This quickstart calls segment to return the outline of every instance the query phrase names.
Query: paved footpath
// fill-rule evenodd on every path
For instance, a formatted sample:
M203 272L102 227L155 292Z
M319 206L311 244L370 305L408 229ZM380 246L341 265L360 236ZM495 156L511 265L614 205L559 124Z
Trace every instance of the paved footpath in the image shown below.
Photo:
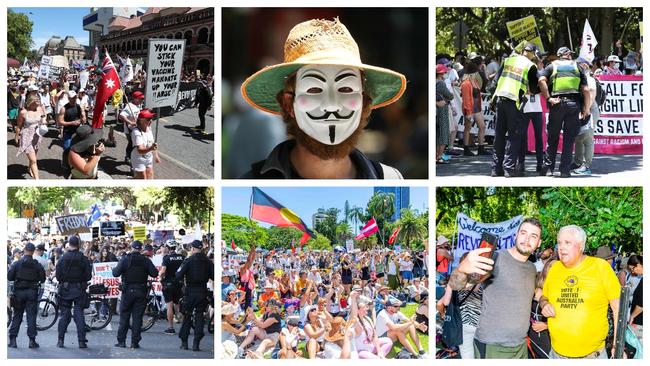
M167 325L166 321L158 320L151 329L142 333L142 338L139 349L123 348L114 347L119 321L119 315L114 315L111 323L104 329L87 333L88 349L79 349L76 336L76 329L73 321L69 326L64 349L56 347L58 337L56 325L45 331L39 332L37 338L40 348L36 349L29 349L25 323L21 324L21 329L17 340L18 348L7 348L7 357L16 359L20 358L29 359L39 358L48 359L130 359L214 359L214 336L206 331L200 346L201 352L195 352L191 350L193 335L191 331L189 340L190 350L180 350L180 340L177 335L168 335L164 333ZM130 345L130 331L127 335L127 346ZM180 324L175 324L176 331L180 330Z
M642 155L607 155L595 154L592 164L592 173L591 178L612 178L624 180L630 184L641 184L640 175L642 171L643 160ZM490 177L491 169L492 155L487 156L477 156L473 157L457 156L452 156L450 164L436 164L436 176L441 177L463 176L465 178L485 179L485 177ZM540 178L535 170L536 166L536 160L535 155L526 155L526 170L525 177L519 178L506 178L500 177L491 179L505 180L509 179L525 180L531 177ZM555 177L559 177L559 162L562 154L558 154L556 161ZM588 177L573 174L571 179L583 179ZM542 179L551 181L553 177L548 176ZM476 180L477 184L482 184L480 180ZM455 150L462 152L462 149Z
M161 117L158 135L159 151L162 162L154 165L154 176L158 179L212 179L214 172L214 121L213 110L208 111L206 118L206 134L201 134L191 129L198 124L198 113L197 108L191 108L176 113L172 116ZM130 165L124 162L125 152L127 141L125 136L122 132L122 124L116 124L113 109L109 107L109 111L104 129L104 138L108 137L109 128L113 126L116 146L107 148L100 161L100 179L131 179ZM41 179L63 179L63 173L61 168L62 142L58 137L58 130L54 125L50 125L50 129L41 143L38 155L39 174ZM7 140L8 179L31 179L28 173L28 164L27 157L23 155L16 157L17 148L14 141L14 134L8 126ZM155 122L151 125L155 132Z

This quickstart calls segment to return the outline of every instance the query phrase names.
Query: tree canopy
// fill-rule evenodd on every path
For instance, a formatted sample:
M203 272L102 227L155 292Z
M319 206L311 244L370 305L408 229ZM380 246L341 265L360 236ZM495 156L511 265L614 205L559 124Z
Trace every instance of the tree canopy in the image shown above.
M625 47L630 50L638 50L640 45L639 23L642 19L642 8L616 8L594 7L575 8L555 7L540 8L534 7L484 8L460 8L447 7L436 9L436 54L446 53L452 55L457 51L476 52L482 55L500 54L511 50L508 45L509 35L506 26L507 22L534 15L540 37L545 49L553 52L563 46L569 47L572 41L575 51L579 47L585 21L588 20L599 43L595 50L596 55L605 56L611 54L614 43L620 39ZM454 34L454 28L461 30L457 24L460 20L464 23L467 31L462 40ZM571 34L570 38L567 26L567 19Z
M30 50L33 43L31 35L33 24L25 14L15 12L8 8L7 13L7 56L15 58L21 62L25 57L29 57L31 54Z
M455 233L455 220L457 212L462 212L476 220L483 222L496 222L503 221L518 215L537 217L542 222L542 248L555 246L557 233L562 226L573 224L581 226L587 232L587 246L593 249L603 245L615 244L628 252L642 252L642 223L643 207L642 188L638 187L490 187L440 187L436 193L436 234L452 238Z

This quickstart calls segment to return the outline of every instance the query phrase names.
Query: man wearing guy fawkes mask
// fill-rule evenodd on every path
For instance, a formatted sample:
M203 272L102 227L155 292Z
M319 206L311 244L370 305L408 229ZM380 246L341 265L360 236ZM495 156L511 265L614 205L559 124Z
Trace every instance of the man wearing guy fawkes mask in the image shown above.
M287 133L294 138L277 145L267 159L254 164L251 169L243 178L289 179L294 178L327 179L335 178L382 179L402 179L401 174L394 168L370 160L355 147L362 130L367 124L371 110L393 103L403 94L406 84L405 76L394 71L364 64L360 60L358 46L344 25L336 19L332 21L324 20L311 20L299 24L290 31L284 47L284 63L264 68L247 79L241 89L245 100L253 106L267 112L281 115L287 125Z

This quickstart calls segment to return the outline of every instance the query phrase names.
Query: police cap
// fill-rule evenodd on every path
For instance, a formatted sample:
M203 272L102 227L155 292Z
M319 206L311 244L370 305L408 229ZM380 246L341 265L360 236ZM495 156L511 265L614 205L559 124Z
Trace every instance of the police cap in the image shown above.
M560 56L564 55L568 53L572 53L573 54L575 52L571 51L568 47L560 47L557 51L556 55L559 56Z
M78 248L80 245L80 238L77 236L71 236L70 238L69 236L68 243L69 245Z
M136 240L132 242L131 246L133 249L140 250L142 249L142 242L138 240Z
M25 251L33 252L35 249L35 248L34 244L31 243L27 243L24 248L24 252Z
M192 240L191 246L194 248L201 249L203 248L203 244L202 241L198 240L194 240L193 242Z

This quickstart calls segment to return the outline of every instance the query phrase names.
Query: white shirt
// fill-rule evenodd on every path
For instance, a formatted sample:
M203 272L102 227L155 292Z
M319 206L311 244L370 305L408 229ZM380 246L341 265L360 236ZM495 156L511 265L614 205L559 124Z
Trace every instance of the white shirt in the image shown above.
M523 108L524 113L529 113L542 112L541 99L540 101L541 95L542 94L537 94L533 95L528 95L527 97L528 101L524 104L524 110Z
M127 118L130 120L137 121L137 117L139 114L141 110L141 108L132 103L128 103L126 107L121 111L120 116L123 117ZM131 131L134 129L128 127L128 126L125 122L124 124L124 130L126 133L127 129L127 128Z
M386 272L390 275L396 275L397 273L396 265L391 259L388 264L388 272Z
M143 132L137 127L132 130L131 136L134 148L131 154L131 158L134 169L138 165L143 164L141 165L148 166L153 165L153 152L150 151L144 154L142 154L138 151L137 146L143 145L146 149L152 146L154 142L154 138L151 127L148 128L146 132ZM141 170L135 169L139 172Z
M378 337L384 336L384 334L389 331L388 324L392 323L394 324L398 324L403 321L408 321L407 317L399 311L391 316L386 309L382 309L377 316L376 324L376 328Z

